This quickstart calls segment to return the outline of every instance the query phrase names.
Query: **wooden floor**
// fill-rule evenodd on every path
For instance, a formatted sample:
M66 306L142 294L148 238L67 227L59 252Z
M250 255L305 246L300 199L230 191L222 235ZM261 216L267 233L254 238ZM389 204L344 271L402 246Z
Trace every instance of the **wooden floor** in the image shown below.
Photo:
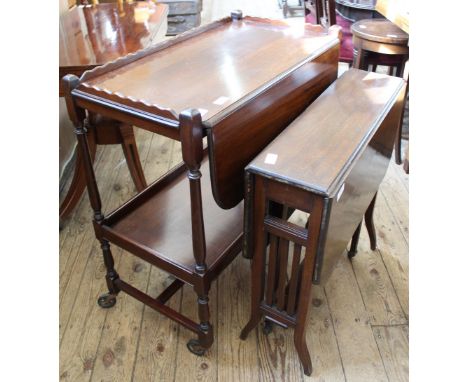
M123 293L119 294L116 306L108 310L101 309L96 302L99 295L106 291L104 267L99 246L94 237L91 222L91 210L86 194L60 233L60 379L64 381L249 381L373 381L407 381L408 375L408 176L392 161L377 200L375 218L378 235L378 250L370 251L366 231L362 231L358 255L351 261L343 258L325 286L313 287L314 298L310 310L307 338L314 368L312 377L304 376L294 349L292 331L276 327L268 337L259 328L251 333L246 341L239 340L240 330L249 318L250 280L250 262L239 255L212 286L210 299L215 338L214 344L205 357L196 357L187 350L186 343L193 334ZM120 146L99 147L95 166L105 212L109 212L135 193ZM180 146L170 140L136 129L137 141L147 181L153 181L181 160ZM114 246L113 250L117 269L121 277L154 297L170 282L166 274ZM194 291L185 287L170 300L172 307L196 319L196 301ZM254 1L225 1L204 1L205 18L215 18L242 3L249 7ZM262 1L261 15L268 11L276 12L276 1Z

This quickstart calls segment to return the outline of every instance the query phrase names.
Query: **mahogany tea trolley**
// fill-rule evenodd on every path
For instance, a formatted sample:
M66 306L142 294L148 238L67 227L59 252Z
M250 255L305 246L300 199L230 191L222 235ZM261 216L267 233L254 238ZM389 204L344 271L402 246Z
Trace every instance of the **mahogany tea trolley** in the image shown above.
M353 237L348 257L355 256L363 215L369 229L376 194L387 169L392 153L397 123L402 109L406 83L399 78L352 69L345 73L331 86L247 166L246 173L245 257L253 257L252 274L251 318L240 335L243 340L263 317L284 327L294 326L294 342L305 373L311 375L312 364L305 340L305 331L312 284L324 283L337 260L346 250L348 242ZM293 223L285 215L281 218L270 213L268 206L272 201L290 209L297 209L310 214L305 228ZM290 242L293 248L291 258L289 252Z
M96 236L102 247L109 292L98 299L99 305L105 308L114 306L119 291L125 292L197 334L187 345L193 353L201 355L213 344L213 330L210 321L208 298L211 283L241 250L243 227L244 167L336 79L338 66L339 30L334 28L325 31L322 27L309 25L297 29L279 21L242 16L238 10L227 18L214 22L87 72L79 79L71 74L63 79L67 105L85 163L88 191L94 215L93 223ZM87 116L92 112L171 138L181 142L183 162L107 216L103 214L87 140ZM176 280L156 298L152 298L121 279L114 266L110 242L174 276ZM165 304L185 283L193 286L198 298L199 324ZM203 146L207 136L207 147Z

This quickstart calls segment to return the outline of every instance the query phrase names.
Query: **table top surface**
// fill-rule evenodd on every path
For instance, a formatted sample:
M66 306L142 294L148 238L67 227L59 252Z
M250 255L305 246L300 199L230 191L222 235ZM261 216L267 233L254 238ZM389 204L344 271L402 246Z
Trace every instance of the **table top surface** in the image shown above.
M265 174L269 177L328 197L333 197L345 175L354 161L364 149L381 122L396 100L405 82L400 78L354 69L350 69L337 80L249 164L247 168L250 172Z
M355 23L351 26L351 30L354 36L357 36L364 39L377 42L407 45L409 37L407 33L390 21L385 19L369 19L367 20L362 20Z
M127 105L133 101L138 101L140 105L168 110L169 118L177 120L180 112L189 108L198 108L205 121L262 88L266 88L298 67L316 57L338 43L337 30L330 28L327 34L321 26L305 25L290 26L286 22L249 17L239 20L223 19L191 32L190 37L183 35L150 48L148 52L139 52L142 56L138 58L125 58L87 73L77 90L97 95L102 98L116 98Z
M144 48L150 44L162 25L167 22L168 6L163 4L156 4L149 2L117 3L106 3L94 5L78 6L63 14L60 18L60 69L63 75L70 73L80 75L83 71Z

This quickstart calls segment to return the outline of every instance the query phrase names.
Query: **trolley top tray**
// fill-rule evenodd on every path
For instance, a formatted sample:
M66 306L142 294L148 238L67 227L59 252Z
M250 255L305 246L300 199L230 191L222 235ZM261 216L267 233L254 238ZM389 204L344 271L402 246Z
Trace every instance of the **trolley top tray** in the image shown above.
M189 108L195 108L200 110L204 124L209 127L213 117L227 114L277 82L303 64L318 56L338 43L339 29L331 28L326 32L322 27L310 25L291 26L284 22L246 16L240 19L235 17L223 19L193 30L161 43L122 58L87 72L81 77L79 86L73 92L74 96L100 102L107 107L127 110L131 108L168 119L177 121L179 112Z

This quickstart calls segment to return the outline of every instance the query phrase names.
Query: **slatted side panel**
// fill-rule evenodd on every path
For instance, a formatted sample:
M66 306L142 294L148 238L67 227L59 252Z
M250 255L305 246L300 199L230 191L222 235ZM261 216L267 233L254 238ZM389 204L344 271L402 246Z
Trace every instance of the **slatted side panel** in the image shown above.
M298 299L298 295L301 289L301 285L302 263L304 259L305 249L302 244L295 242L292 233L282 232L280 227L273 228L268 225L272 224L267 222L266 227L269 237L269 246L267 249L267 261L265 267L265 287L264 300L265 304L281 313L292 317L295 315ZM304 237L297 240L304 242ZM282 220L275 218L276 223Z

